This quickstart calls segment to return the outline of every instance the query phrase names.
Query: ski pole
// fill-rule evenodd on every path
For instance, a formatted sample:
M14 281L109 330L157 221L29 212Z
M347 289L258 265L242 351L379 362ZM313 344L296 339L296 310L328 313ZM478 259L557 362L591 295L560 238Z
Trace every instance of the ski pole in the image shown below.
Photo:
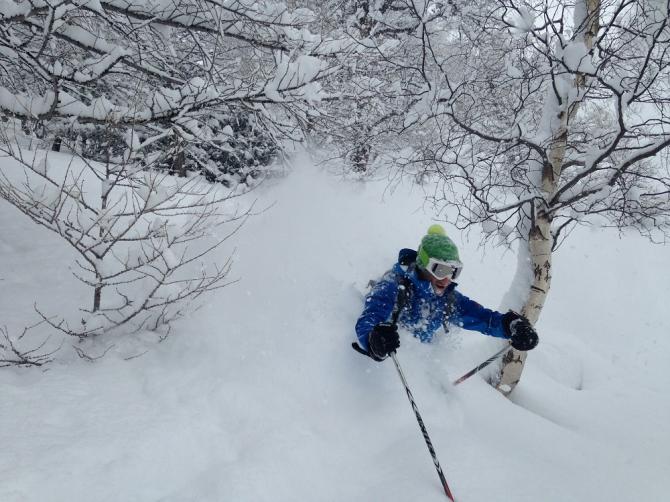
M400 378L404 386L407 396L414 411L419 425L432 458L442 485L446 495L451 502L455 502L437 458L437 456L424 423L422 419L397 358L396 351L390 353ZM391 325L397 328L397 324L399 316L404 306L408 302L410 292L406 283L401 283L398 288L395 305L391 317ZM355 343L351 345L361 353L367 354Z
M511 346L507 345L501 349L488 359L469 371L459 378L452 382L452 385L457 385L461 383L472 376L477 373L482 369L497 359L506 352L509 351L510 347Z
M410 402L430 453L442 485L446 495L450 501L455 502L455 500L450 490L440 465L434 448L430 439L425 425L422 419L418 409L398 361L397 356L395 351L390 353L398 373L406 391L407 396Z

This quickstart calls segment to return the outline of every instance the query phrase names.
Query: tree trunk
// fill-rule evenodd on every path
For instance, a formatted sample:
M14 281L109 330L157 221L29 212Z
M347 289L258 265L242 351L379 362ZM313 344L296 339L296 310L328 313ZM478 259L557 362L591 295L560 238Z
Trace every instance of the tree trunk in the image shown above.
M363 137L362 141L356 143L354 150L351 156L351 161L353 170L357 173L367 173L371 147L365 142Z
M554 196L558 188L569 136L569 123L579 110L579 101L569 103L567 91L562 95L549 95L548 99L557 99L557 105L553 110L557 116L548 118L555 125L551 133L546 162L542 169L541 190L545 204L534 204L527 241L529 256L528 266L532 268L532 280L521 312L534 325L538 320L551 285L552 252L554 240L551 230L552 221L547 204ZM590 51L599 29L600 0L582 0L575 5L574 22L576 29L574 41L582 41ZM525 363L527 353L511 349L504 357L496 388L505 395L509 395L519 382ZM582 89L586 84L586 77L581 72L574 76L571 84L573 89ZM553 93L555 89L550 89L548 93Z
M111 152L109 146L106 151L105 177L101 182L101 206L99 216L105 214L110 190L111 190L111 186L110 182L112 175L110 168ZM101 306L101 296L104 285L101 271L102 267L102 257L98 257L94 269L95 269L96 281L94 289L93 312L99 311ZM101 240L104 238L107 228L100 222L99 232L99 236ZM107 130L105 134L109 134Z
M96 275L96 285L94 289L94 293L93 304L92 312L96 312L100 310L102 287L101 283L102 279L99 275Z
M527 298L521 312L534 325L538 320L551 285L551 268L553 239L551 233L551 220L544 212L540 212L535 218L530 230L527 243L520 242L520 246L527 245L528 259L526 266L532 269L532 277L528 291ZM525 363L527 353L510 349L503 358L501 370L496 385L497 390L505 395L509 395L519 382ZM519 266L524 267L523 262ZM525 255L525 250L521 251Z
M175 174L181 177L186 177L187 175L186 163L184 147L182 142L179 137L176 141L175 152L173 157L170 172L173 176Z

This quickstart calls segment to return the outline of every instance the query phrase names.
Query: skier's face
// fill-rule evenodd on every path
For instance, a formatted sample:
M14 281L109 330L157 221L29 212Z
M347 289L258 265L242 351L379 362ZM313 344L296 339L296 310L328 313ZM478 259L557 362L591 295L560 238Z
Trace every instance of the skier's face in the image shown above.
M426 273L427 277L431 284L435 293L440 296L444 293L446 289L452 282L450 278L437 279L429 273Z

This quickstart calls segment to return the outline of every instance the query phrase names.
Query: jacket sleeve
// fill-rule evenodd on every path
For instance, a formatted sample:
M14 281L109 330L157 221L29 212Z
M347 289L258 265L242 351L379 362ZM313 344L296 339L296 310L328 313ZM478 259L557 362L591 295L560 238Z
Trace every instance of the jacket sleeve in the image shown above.
M398 288L397 283L392 273L387 273L373 288L370 293L366 296L364 310L356 322L355 329L359 345L363 349L369 351L368 338L370 332L377 324L388 321L393 309L395 302Z
M455 290L455 308L454 314L447 320L452 324L457 325L465 329L477 331L486 335L501 338L508 338L502 324L502 313L488 309Z

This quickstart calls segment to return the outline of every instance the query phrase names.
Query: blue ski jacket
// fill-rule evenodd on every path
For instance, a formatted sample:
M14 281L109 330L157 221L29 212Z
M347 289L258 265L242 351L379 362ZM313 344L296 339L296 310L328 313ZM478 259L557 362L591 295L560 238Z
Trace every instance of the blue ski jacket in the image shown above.
M421 279L416 269L414 262L416 251L409 249L401 249L398 262L376 283L366 297L364 309L355 326L358 342L362 349L369 351L368 336L375 325L389 321L396 302L398 287L401 282L410 284L410 300L404 307L398 318L398 324L409 331L422 342L430 342L438 329L443 326L447 329L447 323L495 337L508 339L502 324L502 314L485 308L456 290L457 284L452 282L441 296L436 295L429 281Z

